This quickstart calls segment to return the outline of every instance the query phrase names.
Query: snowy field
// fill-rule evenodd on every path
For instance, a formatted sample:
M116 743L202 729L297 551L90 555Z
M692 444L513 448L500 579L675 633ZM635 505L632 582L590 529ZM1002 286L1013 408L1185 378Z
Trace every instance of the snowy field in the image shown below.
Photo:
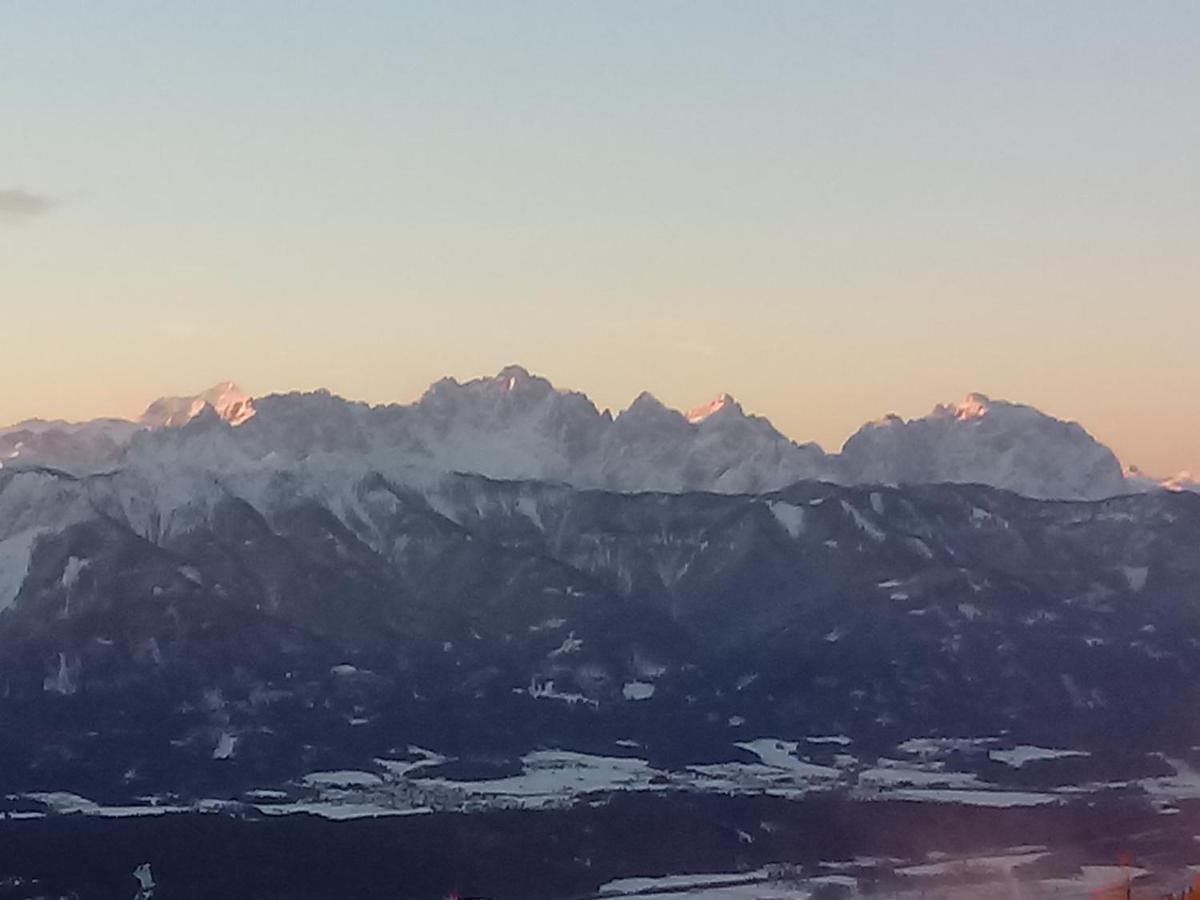
M948 858L934 854L931 862L898 866L890 860L860 859L850 863L822 863L820 871L807 874L780 867L768 867L741 873L708 873L619 879L602 886L595 900L801 900L823 893L844 898L872 897L876 900L918 900L922 898L968 898L1016 900L1082 900L1129 883L1135 896L1157 897L1162 889L1180 891L1192 884L1196 871L1184 868L1149 886L1147 869L1112 865L1089 865L1065 867L1062 877L1033 877L1023 869L1053 856L1045 847L1016 847L996 855Z
M476 779L451 777L440 770L453 760L429 748L409 747L407 757L374 759L368 768L312 771L284 784L266 785L235 797L213 798L181 805L175 798L142 797L133 802L107 806L65 790L18 795L33 806L11 816L74 814L115 817L252 809L266 815L309 814L336 819L498 809L558 809L619 792L672 792L798 799L832 791L855 800L884 800L999 808L1048 806L1080 799L1090 793L1116 788L1135 791L1167 813L1177 801L1200 798L1200 775L1179 759L1163 759L1175 770L1173 775L1131 781L1032 788L1019 782L1031 764L1088 755L1079 750L1004 743L995 738L921 738L906 740L885 756L859 755L850 740L842 736L820 736L797 740L763 737L731 744L729 761L665 769L637 756L633 742L616 742L611 755L540 749L521 757L518 771L499 777ZM961 767L966 751L974 759L1009 768L1018 780L997 784ZM228 742L236 753L236 738Z

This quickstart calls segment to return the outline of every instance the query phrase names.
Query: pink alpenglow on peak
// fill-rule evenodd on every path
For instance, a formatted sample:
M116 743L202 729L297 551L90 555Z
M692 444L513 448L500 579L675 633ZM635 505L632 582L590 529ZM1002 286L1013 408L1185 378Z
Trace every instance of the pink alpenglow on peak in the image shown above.
M959 403L940 404L925 416L907 420L893 414L861 427L836 454L789 439L762 417L750 415L727 393L687 413L671 409L645 392L615 417L581 393L559 389L543 377L513 364L492 375L460 382L450 376L437 381L415 402L374 406L345 400L326 391L265 396L253 400L229 381L197 395L160 398L137 423L105 420L88 423L33 422L0 431L0 464L5 468L49 466L76 473L108 471L152 458L184 459L199 468L227 464L239 471L336 454L347 463L394 466L397 472L467 472L492 478L553 481L581 488L621 491L766 493L806 479L852 484L922 484L946 482L991 485L1034 498L1101 499L1131 491L1196 489L1195 479L1183 474L1164 483L1122 468L1114 453L1077 424L1045 415L1033 407L972 393Z
M181 427L198 416L207 408L212 408L219 418L232 426L239 426L253 418L256 413L253 400L231 381L224 381L197 395L189 396L163 397L150 404L139 423L148 428L174 428Z
M1187 491L1200 492L1200 477L1188 471L1182 471L1163 481L1162 485L1165 489L1173 491Z
M1076 423L1057 419L1027 405L992 399L981 393L970 393L961 404L940 404L926 417L907 420L893 415L866 425L847 440L838 459L840 479L847 483L916 484L944 482L986 484L1040 499L1102 499L1126 492L1129 488L1116 455Z
M727 408L737 407L738 405L732 396L728 393L724 393L708 403L693 409L687 414L687 420L693 424L698 424Z
M968 420L981 418L988 413L992 406L992 401L987 395L980 393L971 393L955 408L954 417L960 420Z
M989 413L1005 407L1020 406L1002 400L998 401L992 400L988 395L977 392L971 392L959 403L943 403L936 406L927 418L932 419L950 419L963 422L968 422L982 419ZM905 420L893 413L871 424L881 425L886 424L903 424Z
M1134 464L1125 468L1125 479L1132 489L1140 491L1151 490L1158 488L1173 492L1179 492L1186 491L1200 493L1200 476L1188 471L1182 471L1166 478L1157 478L1147 473Z

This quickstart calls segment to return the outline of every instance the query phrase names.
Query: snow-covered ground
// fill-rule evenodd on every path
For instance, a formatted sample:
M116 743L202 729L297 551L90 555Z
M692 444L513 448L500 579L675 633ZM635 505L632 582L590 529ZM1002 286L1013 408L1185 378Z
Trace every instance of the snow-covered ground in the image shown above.
M1020 768L1032 761L1084 756L1089 755L1082 751L1045 748L1027 745L1020 745L1004 750L990 750L989 755L991 759L1007 764L1016 768Z
M749 872L676 875L618 879L602 886L597 896L605 899L638 898L638 900L737 900L793 900L810 897L810 891L780 882L766 868Z
M429 807L396 808L366 803L351 803L332 801L314 801L264 805L257 808L264 814L275 816L298 814L309 814L333 820L343 820L392 816L406 816L432 813L433 809Z
M879 900L918 900L935 897L981 900L1089 900L1099 892L1133 883L1137 892L1137 881L1150 873L1143 868L1108 865L1076 865L1068 860L1056 861L1051 849L1037 846L1009 848L992 854L954 857L932 852L924 862L865 858L844 862L828 862L803 869L785 866L769 866L745 872L703 873L617 879L602 886L596 900L793 900L808 898L823 887L835 886L847 891L847 898L869 897ZM1180 889L1189 885L1193 873L1184 868L1165 879L1166 885ZM1045 863L1062 873L1039 877L1028 867Z
M928 788L930 789L900 789L887 794L890 799L907 800L930 803L942 803L975 806L1002 807L1037 806L1061 802L1062 798L1051 793L1046 793L984 789L976 790Z
M1002 807L1030 807L1066 802L1111 785L1103 784L1032 790L990 783L975 772L956 769L951 764L963 750L1019 769L1031 762L1083 755L1081 751L1042 748L1029 745L1003 746L997 738L914 738L895 747L895 756L859 757L848 738L820 736L796 741L764 736L730 745L730 761L665 769L635 755L604 755L565 750L534 750L520 759L520 771L501 777L474 779L447 776L437 769L452 760L433 750L410 746L407 758L378 758L366 769L324 770L307 773L288 785L266 785L232 800L213 800L185 807L152 800L144 805L106 807L72 793L50 792L24 795L57 814L115 815L154 815L216 808L234 801L269 815L307 813L338 818L500 808L544 809L565 807L619 792L670 792L800 798L816 792L838 791L853 799ZM1200 797L1200 775L1179 760L1170 760L1177 774L1133 783L1163 807L1177 800ZM620 750L636 751L636 745L620 741Z
M625 896L650 890L689 889L700 887L715 887L765 881L771 876L767 869L760 869L752 872L736 873L698 874L627 878L615 880L602 886L598 893L602 896Z

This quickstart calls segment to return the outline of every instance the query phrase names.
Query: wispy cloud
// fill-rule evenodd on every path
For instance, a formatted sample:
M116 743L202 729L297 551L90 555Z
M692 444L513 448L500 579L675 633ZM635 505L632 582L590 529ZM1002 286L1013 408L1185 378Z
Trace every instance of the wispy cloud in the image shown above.
M35 193L21 189L6 189L0 188L0 218L12 220L21 220L35 218L48 212L57 206L58 200L52 196Z

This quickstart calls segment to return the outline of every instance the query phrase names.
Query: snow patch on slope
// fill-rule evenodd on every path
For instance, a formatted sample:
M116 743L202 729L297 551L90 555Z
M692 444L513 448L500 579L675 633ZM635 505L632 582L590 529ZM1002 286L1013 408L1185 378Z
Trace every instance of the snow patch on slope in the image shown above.
M13 605L27 575L33 548L36 541L42 533L41 529L32 528L0 541L0 612Z

